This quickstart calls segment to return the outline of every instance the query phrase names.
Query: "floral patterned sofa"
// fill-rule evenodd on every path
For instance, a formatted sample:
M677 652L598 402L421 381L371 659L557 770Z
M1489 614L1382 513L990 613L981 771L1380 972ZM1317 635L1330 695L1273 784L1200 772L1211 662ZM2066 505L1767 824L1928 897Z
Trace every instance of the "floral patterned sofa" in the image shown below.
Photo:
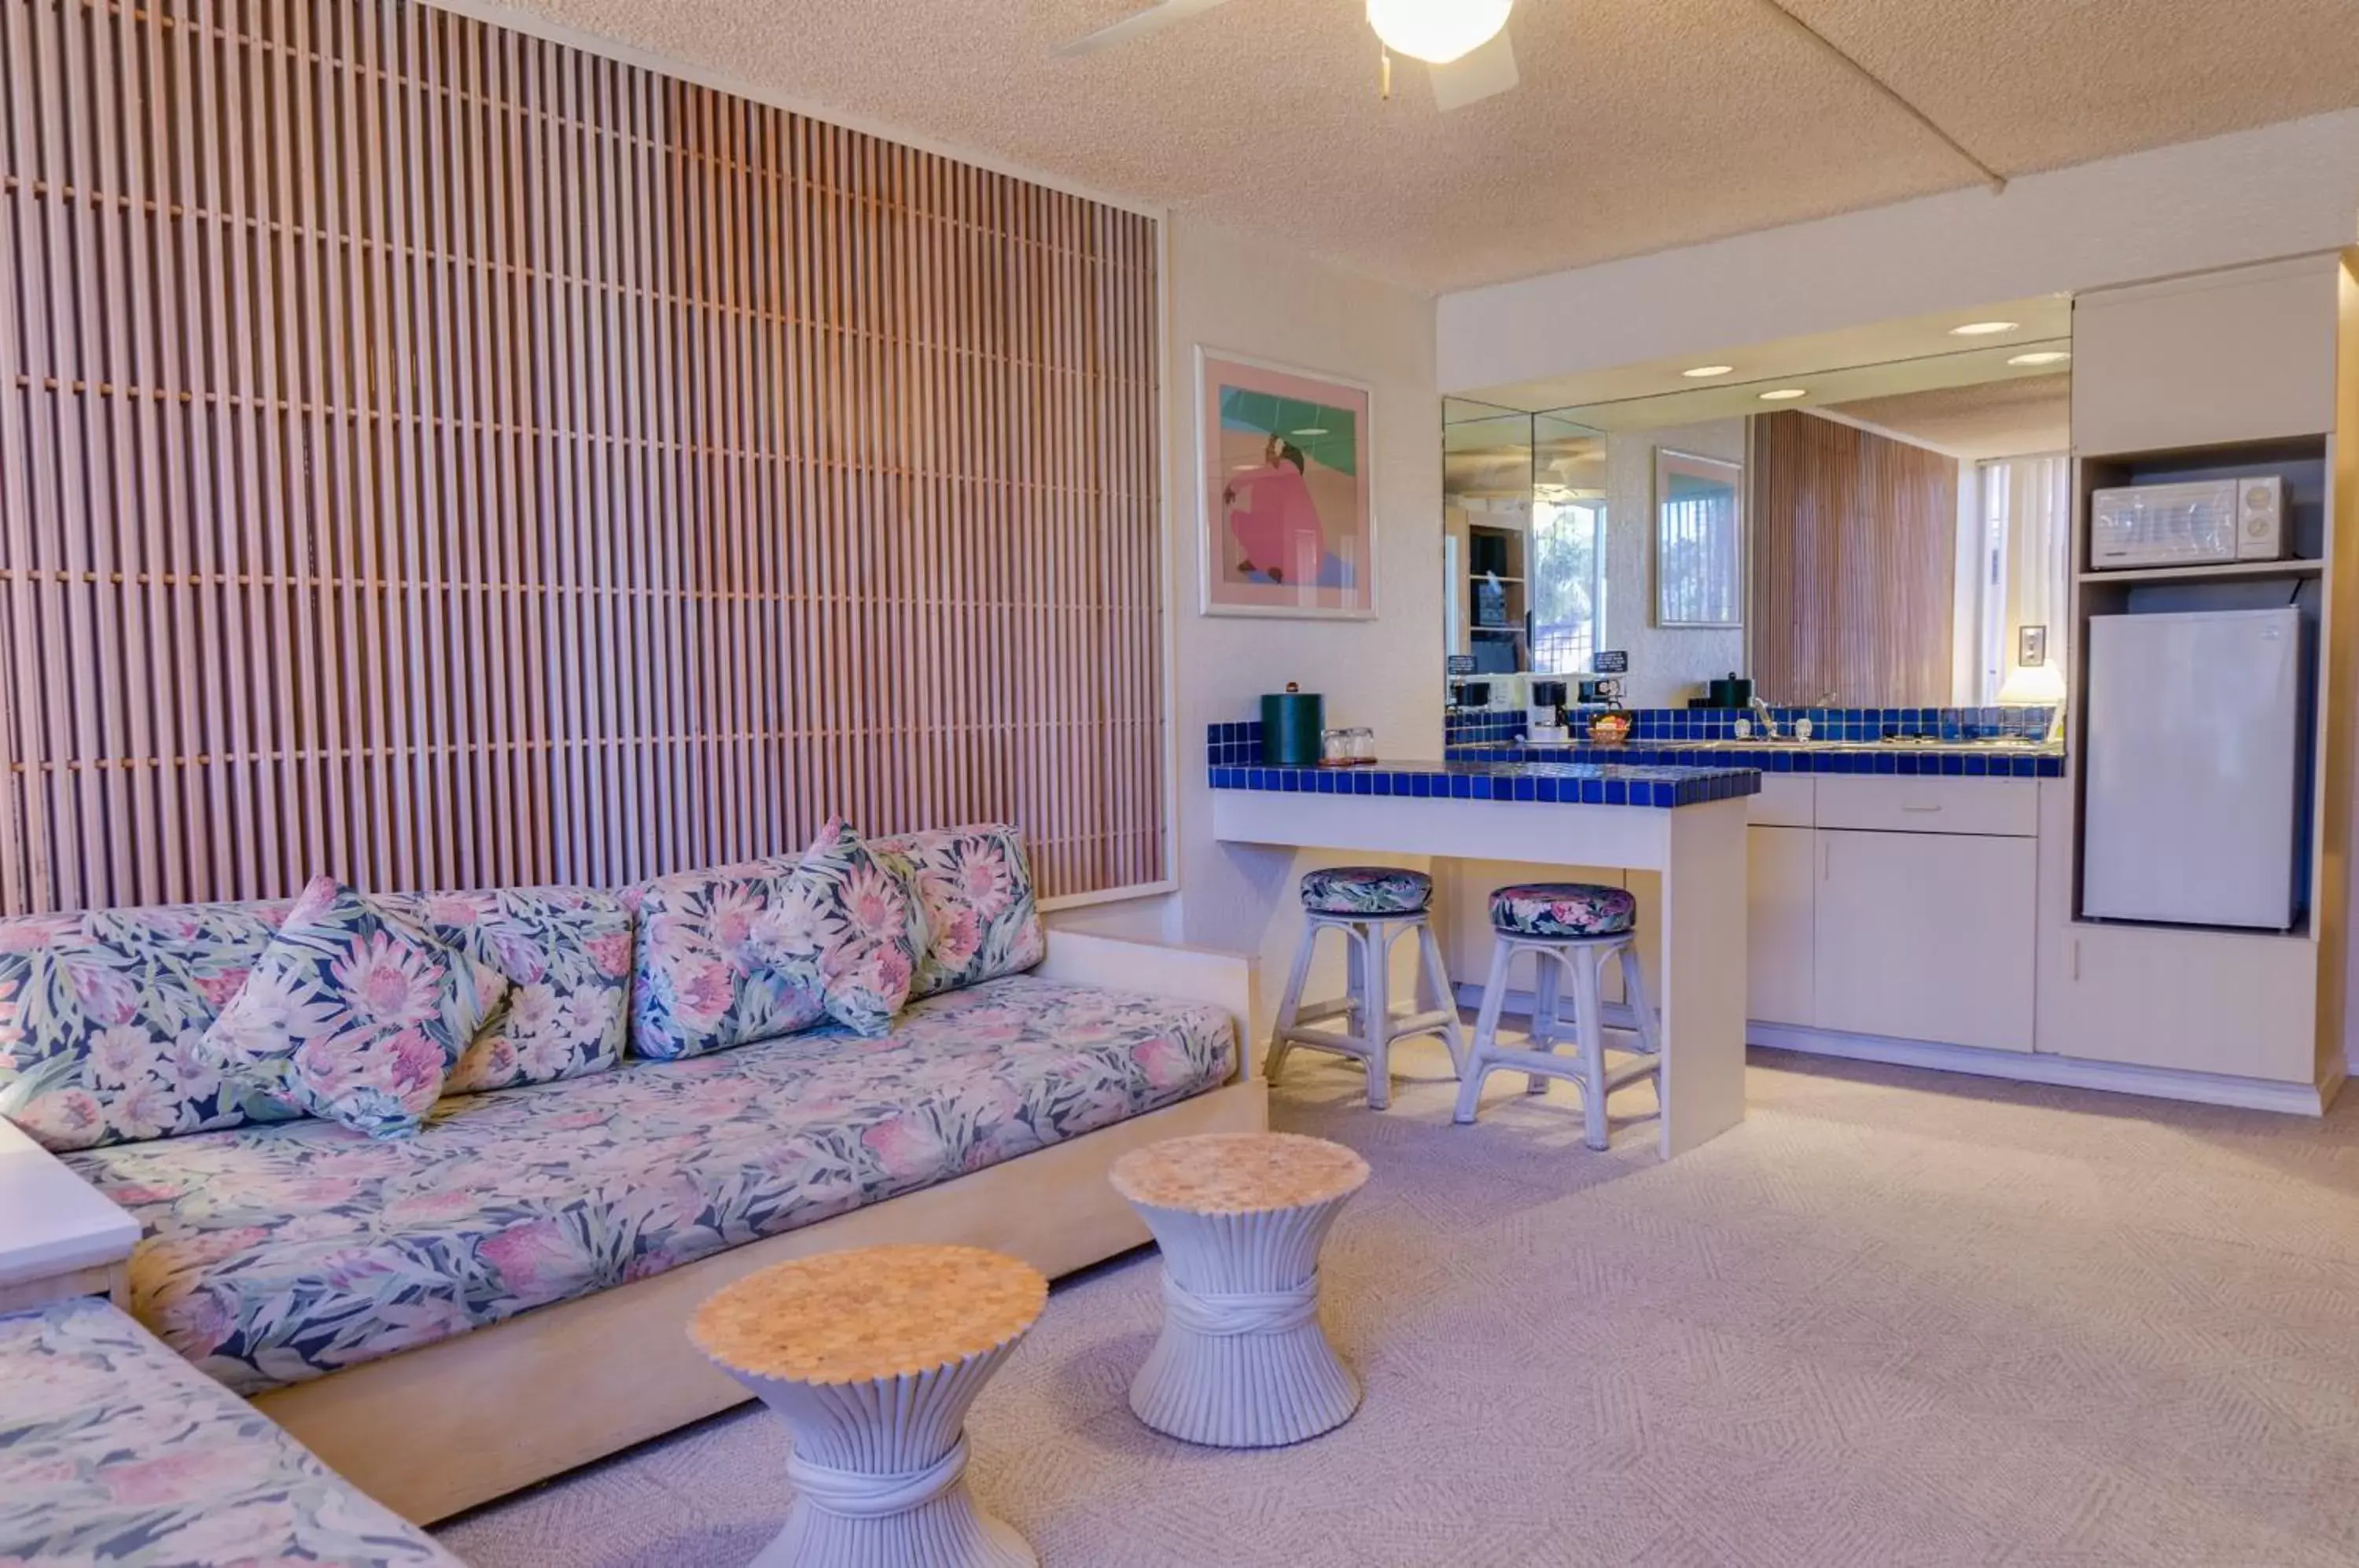
M94 1298L0 1317L0 1563L106 1563L118 1568L235 1568L266 1563L330 1564L351 1568L462 1568L427 1536L349 1486L269 1421L185 1364L127 1316Z
M748 931L794 858L667 877L622 892L549 888L391 899L425 927L474 942L509 983L508 999L472 1040L416 1136L380 1139L240 1096L195 1047L287 917L284 903L191 906L0 920L0 1110L141 1225L130 1265L131 1310L170 1347L237 1393L259 1397L396 1359L423 1367L428 1347L701 1265L751 1268L781 1240L1053 1148L1241 1087L1239 1029L1249 1000L1211 1006L1158 980L1204 957L1044 932L1014 831L984 827L877 842L906 860L929 917L915 998L882 1038L861 1038L825 1021L816 1000L748 954ZM371 1488L419 1519L496 1492L397 1479ZM648 1435L646 1417L557 1446L544 1470ZM295 1420L296 1432L352 1475L355 1454ZM1219 1113L1220 1125L1250 1125L1266 1115L1258 1097ZM1095 1258L1048 1245L1042 1256L1067 1268ZM386 1424L338 1410L338 1431Z

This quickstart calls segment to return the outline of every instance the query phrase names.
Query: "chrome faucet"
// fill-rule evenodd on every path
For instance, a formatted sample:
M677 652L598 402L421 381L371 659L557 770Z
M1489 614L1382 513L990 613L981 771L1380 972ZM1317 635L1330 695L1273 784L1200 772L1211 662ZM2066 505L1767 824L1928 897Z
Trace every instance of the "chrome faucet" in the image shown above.
M1751 700L1750 708L1763 737L1771 741L1778 738L1777 726L1770 707L1766 699L1756 694Z

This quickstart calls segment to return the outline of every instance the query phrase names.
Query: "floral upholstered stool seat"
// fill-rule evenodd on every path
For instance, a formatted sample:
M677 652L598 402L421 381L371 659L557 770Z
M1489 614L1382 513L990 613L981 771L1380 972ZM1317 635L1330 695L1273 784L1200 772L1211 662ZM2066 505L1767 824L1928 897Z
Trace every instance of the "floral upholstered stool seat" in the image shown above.
M788 1474L795 1493L784 1530L755 1561L758 1568L1035 1568L1038 1557L1013 1529L979 1510L966 1487L964 1418L973 1399L1044 1309L1048 1284L1039 1271L1016 1259L978 1248L953 1246L895 1246L819 1255L772 1266L727 1286L702 1305L690 1327L695 1345L780 1414L794 1436Z
M1527 1074L1527 1093L1543 1094L1550 1078L1562 1078L1581 1085L1587 1147L1603 1151L1611 1144L1605 1101L1614 1089L1659 1072L1657 1025L1636 949L1636 898L1625 887L1583 883L1533 883L1501 887L1491 895L1490 912L1495 936L1493 959L1467 1069L1462 1074L1454 1119L1462 1125L1475 1121L1483 1083L1493 1070L1519 1068ZM1606 960L1618 958L1639 1052L1635 1059L1609 1067L1605 1052L1602 975ZM1525 1042L1503 1045L1498 1033L1513 961L1525 952L1535 955L1534 1007ZM1561 1012L1563 980L1570 974L1573 994L1572 1041L1565 1041ZM1577 1060L1557 1055L1559 1043L1578 1043Z
M1321 1243L1344 1203L1368 1180L1369 1167L1354 1151L1330 1141L1287 1134L1214 1134L1167 1140L1132 1151L1115 1162L1109 1179L1153 1231L1163 1257L1165 1315L1161 1335L1131 1385L1131 1408L1147 1426L1190 1443L1232 1448L1277 1446L1306 1440L1343 1424L1360 1404L1361 1386L1336 1356L1319 1323L1317 1261Z
M1289 1051L1296 1045L1343 1055L1365 1064L1369 1107L1381 1110L1389 1104L1389 1048L1399 1040L1430 1033L1440 1036L1448 1045L1454 1068L1463 1069L1464 1049L1454 997L1431 927L1432 878L1421 871L1383 866L1344 866L1309 871L1299 884L1307 921L1280 1007L1264 1074L1274 1084ZM1306 1004L1302 995L1321 934L1337 932L1344 941L1347 973L1346 996ZM1414 932L1427 994L1396 1008L1390 995L1390 954L1397 941ZM1343 1029L1318 1027L1339 1017L1346 1020Z
M183 1360L125 1314L97 1299L82 1298L0 1317L0 1563L103 1563L124 1568L189 1568L192 1565L279 1563L463 1568L428 1537L355 1489L258 1411Z

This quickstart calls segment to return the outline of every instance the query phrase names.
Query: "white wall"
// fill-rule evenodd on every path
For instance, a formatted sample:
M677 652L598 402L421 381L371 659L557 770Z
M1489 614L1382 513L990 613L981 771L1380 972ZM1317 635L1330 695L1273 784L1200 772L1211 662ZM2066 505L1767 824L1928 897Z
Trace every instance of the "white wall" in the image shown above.
M1299 929L1296 855L1215 843L1202 754L1206 725L1258 717L1258 697L1292 681L1326 696L1330 723L1372 726L1386 756L1437 756L1440 742L1442 638L1440 414L1435 378L1433 300L1319 262L1306 256L1180 216L1168 229L1170 332L1169 420L1171 485L1179 820L1175 863L1180 884L1175 935L1191 943L1262 953L1266 999L1273 1004ZM1201 485L1195 466L1194 349L1198 343L1364 382L1373 387L1374 502L1377 521L1378 619L1362 622L1207 617L1200 615Z
M1443 297L1439 307L1440 385L1467 390L1693 353L1718 354L1749 343L2053 292L2066 292L2341 247L2359 237L2359 109L2019 178L2003 193L1960 191Z
M1739 418L1650 430L1613 432L1607 441L1607 531L1605 614L1601 648L1627 650L1631 657L1624 700L1632 707L1680 706L1705 681L1745 670L1745 633L1741 630L1662 628L1654 625L1654 453L1658 447L1743 463L1745 459L1745 423Z

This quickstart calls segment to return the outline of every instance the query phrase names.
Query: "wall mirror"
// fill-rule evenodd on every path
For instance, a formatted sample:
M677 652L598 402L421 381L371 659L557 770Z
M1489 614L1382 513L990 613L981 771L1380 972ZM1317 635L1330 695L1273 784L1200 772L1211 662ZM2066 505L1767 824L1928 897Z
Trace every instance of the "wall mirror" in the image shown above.
M1630 707L1681 706L1706 697L1711 681L1736 673L1777 706L1989 706L2019 671L2019 629L2062 623L2070 590L2071 302L2061 297L2020 300L1729 350L1481 389L1446 401L1444 567L1451 607L1444 651L1478 659L1493 707L1521 706L1520 675L1566 676L1582 691L1601 650L1626 654L1628 672L1615 689Z
M1734 627L1743 626L1743 464L1658 446L1654 454L1656 623L1662 627Z

